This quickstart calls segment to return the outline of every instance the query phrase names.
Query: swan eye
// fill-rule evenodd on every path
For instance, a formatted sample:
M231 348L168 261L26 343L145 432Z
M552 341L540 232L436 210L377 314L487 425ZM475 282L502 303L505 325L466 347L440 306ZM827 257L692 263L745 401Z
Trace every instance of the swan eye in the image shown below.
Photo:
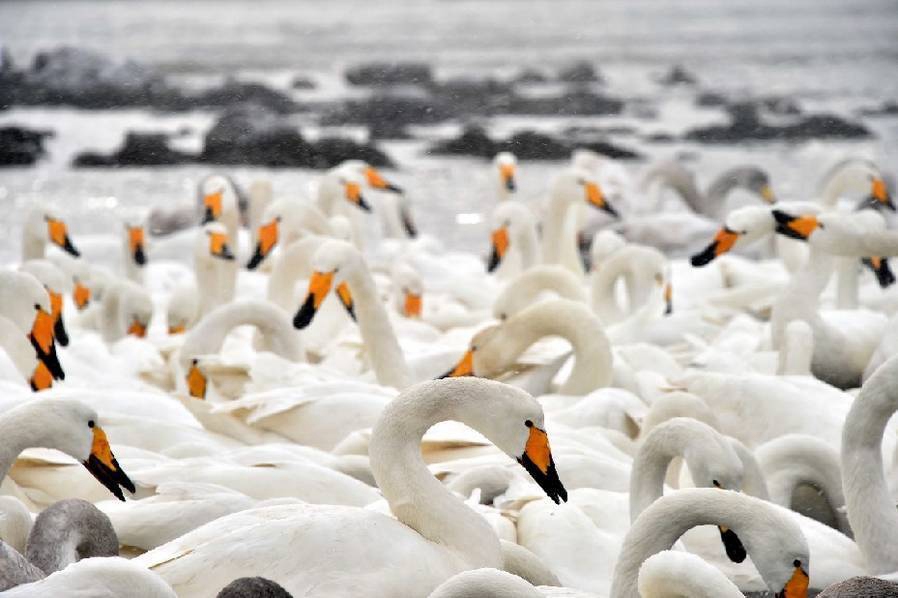
M797 559L793 561L794 568L795 567L800 567L802 563L801 562L801 561Z
M88 422L88 426L89 428L93 428L95 425L95 424L94 420L89 420Z
M533 427L533 423L531 420L527 419L524 423L526 427L530 428Z
M34 306L35 310L39 310L41 309L40 305L36 303L35 305L34 303Z

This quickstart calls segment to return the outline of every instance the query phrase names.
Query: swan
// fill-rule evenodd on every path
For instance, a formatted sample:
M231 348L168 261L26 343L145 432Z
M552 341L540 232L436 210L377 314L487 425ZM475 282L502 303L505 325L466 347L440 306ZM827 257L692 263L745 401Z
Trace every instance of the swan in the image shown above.
M34 276L45 288L49 296L51 308L51 314L54 320L53 329L54 338L63 346L68 346L69 340L63 317L63 295L71 291L70 281L61 270L48 260L29 260L20 265L20 270Z
M216 307L232 300L234 296L237 272L234 267L235 257L230 244L233 238L221 224L213 222L204 225L197 236L194 245L194 268L198 301L198 316L203 316Z
M411 381L407 364L383 305L378 298L376 286L361 254L348 242L330 239L317 250L312 260L314 271L310 279L307 296L294 316L293 325L300 330L309 325L332 287L352 317L357 320L363 341L368 348L368 359L379 383L401 389L407 388Z
M496 272L506 277L526 270L541 262L541 253L538 240L536 220L529 208L517 202L502 202L494 210L492 215L493 229L491 235L491 251L487 267L488 272Z
M581 281L567 269L558 265L537 265L509 280L494 300L492 310L495 317L500 320L504 320L516 314L545 296L551 294L556 295L561 298L581 303L587 304L589 299Z
M557 476L539 404L525 392L494 381L469 378L425 382L408 389L388 405L373 429L369 449L372 473L397 520L371 510L309 505L290 505L253 509L218 519L174 541L136 558L133 562L149 567L170 583L182 598L209 595L209 586L216 587L244 574L261 575L277 582L293 594L311 596L425 595L448 577L466 569L503 566L502 547L489 524L441 485L426 468L420 454L421 437L431 425L449 418L473 426L524 467L554 500L566 500L566 493ZM383 570L403 570L403 576L383 575ZM356 575L345 576L349 562ZM223 550L231 555L225 562L219 557ZM372 551L372 546L390 547Z
M869 573L877 574L898 572L898 512L887 488L883 470L882 443L887 423L898 407L898 394L893 390L898 378L898 358L891 358L878 369L863 386L858 396L853 402L844 423L841 447L841 472L848 517L855 540L866 560Z
M614 572L610 594L611 598L640 598L637 587L639 568L646 559L659 552L670 549L682 534L695 526L709 524L723 526L734 531L740 538L759 573L770 590L784 596L806 598L809 581L810 561L808 544L800 528L787 513L764 501L735 492L701 488L680 490L660 498L640 515L627 533Z
M315 205L302 200L290 198L282 198L269 205L261 215L262 222L257 230L256 237L257 241L253 255L247 265L248 270L255 270L279 244L284 248L298 239L308 234L324 236L331 236L333 232L331 225L327 218Z
M93 269L83 260L75 258L65 252L55 252L47 258L67 276L71 278L72 289L71 293L73 301L77 310L82 311L88 306L95 291L91 290ZM102 295L101 290L98 295Z
M650 294L660 282L668 279L668 260L662 253L651 247L631 244L616 251L604 261L599 269L592 275L591 292L593 310L606 326L622 321L628 313L632 314L647 301ZM622 277L627 291L627 311L619 306L615 291L617 282ZM665 297L670 308L670 294L668 286L665 290Z
M30 210L25 222L22 240L22 260L40 259L45 257L47 242L51 243L74 257L79 257L80 253L69 238L67 226L55 210L46 207Z
M0 271L0 316L4 320L5 334L9 339L4 342L4 346L19 371L31 384L33 390L41 390L50 387L54 380L63 380L65 375L56 352L54 332L55 327L49 295L46 290L34 276L26 272ZM33 363L23 345L15 340L15 330L30 342L39 363Z
M378 201L374 211L380 216L383 236L402 239L407 238L415 238L417 234L417 228L411 214L408 198L404 190L393 182L386 179L378 169L364 161L355 159L343 161L338 167L344 171L353 172L359 180L363 180L367 188L387 193L376 196Z
M720 174L710 183L706 192L701 192L696 185L694 174L677 161L671 160L660 162L649 168L642 178L641 186L644 191L655 184L673 189L689 207L695 213L717 220L721 218L729 194L736 189L743 189L756 195L767 204L776 203L777 199L772 189L768 174L761 168L751 165L745 165L733 167Z
M510 152L504 151L498 153L493 157L492 164L493 173L491 177L494 182L496 193L496 197L501 201L507 200L513 198L517 191L517 183L516 178L518 162L516 156Z
M99 234L80 239L79 248L82 259L94 266L103 266L117 272L122 276L139 284L144 284L145 267L148 261L150 247L147 240L146 231L142 220L134 217L125 217L122 222L122 227L117 234Z
M0 416L0 434L5 440L0 452L0 480L5 478L15 460L22 451L30 447L55 448L82 462L95 478L119 499L125 501L122 488L134 493L134 485L119 465L109 446L104 430L97 424L98 418L96 412L87 406L77 401L47 399L36 399L8 410Z
M132 598L177 598L175 592L156 575L134 563L123 558L92 558L84 559L39 581L18 586L3 593L4 598L42 598L48 596L87 596L99 598L115 598L121 596Z
M551 189L543 232L543 258L545 263L563 265L579 276L583 275L584 271L576 241L575 216L583 202L602 210L616 218L617 212L608 201L593 176L587 172L574 168L568 168L555 178Z
M240 223L240 213L238 197L236 188L228 178L220 175L210 175L201 181L199 186L202 217L200 221L204 224L212 222L220 222L225 228L229 239L236 239Z
M429 594L428 598L469 598L475 596L479 598L502 598L506 597L527 598L541 598L545 596L533 586L522 578L502 570L491 568L480 568L461 572L451 577L442 583Z
M112 284L105 290L102 302L99 308L100 328L104 340L109 343L115 342L130 334L140 338L145 337L153 312L153 304L151 296L142 286L127 279L123 279Z
M654 554L645 560L639 570L637 586L641 598L677 598L685 596L692 598L740 598L744 595L724 574L697 556L687 552L665 550Z
M487 377L498 375L514 364L516 359L530 346L543 337L559 336L570 342L574 352L574 364L569 377L559 389L560 394L581 395L610 384L612 373L612 356L610 344L598 320L584 304L563 299L546 299L522 310L498 325L489 327L479 332L472 340L470 346L458 364L445 375L452 377L472 374Z
M619 249L627 245L627 241L618 233L609 229L605 229L599 231L594 235L590 244L589 257L590 255L590 271L594 272L598 271L604 261L615 252Z
M818 186L817 195L821 204L830 209L837 207L840 198L849 194L862 194L861 205L865 204L875 208L883 207L895 212L895 207L880 169L876 164L868 160L853 158L849 158L840 161L830 167L821 178Z

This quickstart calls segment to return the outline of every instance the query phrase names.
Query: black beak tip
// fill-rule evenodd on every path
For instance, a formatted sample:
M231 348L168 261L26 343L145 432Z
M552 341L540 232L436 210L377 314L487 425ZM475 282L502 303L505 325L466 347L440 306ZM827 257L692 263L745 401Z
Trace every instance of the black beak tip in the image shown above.
M316 312L316 308L314 306L314 297L310 294L307 298L294 317L293 322L294 327L298 329L303 329L309 325L312 321Z
M620 216L619 213L613 207L609 202L605 202L602 209L615 218L619 220Z
M514 178L508 178L505 182L506 189L510 192L515 192L516 190L516 184Z
M358 200L358 204L359 208L366 212L370 212L372 211L371 207L362 196L359 196Z
M134 257L136 263L140 266L144 266L146 263L146 256L142 246L138 246L135 252Z
M720 530L721 539L724 545L727 556L733 563L741 563L746 559L747 554L746 550L738 536L731 530L727 529L726 531Z
M693 267L702 267L708 264L716 258L716 241L712 243L701 252L690 257L690 262Z
M61 315L56 321L54 325L54 334L55 338L59 341L60 345L64 346L68 346L69 342L69 338Z
M263 256L259 248L257 248L250 260L245 267L249 270L255 270L261 263L264 259L265 256Z
M213 212L210 208L206 208L202 220L201 224L206 224L215 220Z
M501 259L498 254L494 247L491 253L487 265L487 272L490 273L494 272L498 267L500 265Z
M390 183L388 183L385 188L385 190L398 194L400 194L404 193L404 192L403 188L397 185Z
M80 257L81 254L73 244L70 239L66 235L63 248L66 252L75 257Z

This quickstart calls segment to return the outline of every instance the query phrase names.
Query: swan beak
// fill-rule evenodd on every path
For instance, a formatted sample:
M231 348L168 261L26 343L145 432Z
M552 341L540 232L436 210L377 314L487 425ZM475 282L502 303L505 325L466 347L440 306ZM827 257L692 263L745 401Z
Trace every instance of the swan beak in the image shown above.
M400 214L405 231L409 238L416 238L418 234L417 228L409 210L404 206L400 206Z
M62 294L54 293L47 289L50 300L51 308L51 314L54 320L54 338L63 346L68 346L69 340L62 316L63 302Z
M136 489L133 483L121 468L114 456L109 445L105 432L98 425L93 425L93 438L90 456L83 463L93 476L120 500L124 501L125 499L120 487L127 489L130 493L134 493Z
M474 376L474 364L473 362L475 349L472 348L467 350L459 362L451 369L439 378L444 378L468 376Z
M892 272L887 258L883 258L879 256L874 256L862 259L862 263L869 267L876 275L878 283L881 288L887 288L896 281L894 273Z
M143 227L138 226L128 228L129 245L131 254L135 263L139 266L144 266L147 262L144 248L145 244L144 231Z
M38 360L37 364L29 381L31 387L34 392L38 392L52 387L53 381L53 377L46 365L42 361Z
M886 184L884 180L880 178L875 178L872 183L871 196L875 202L886 207L892 211L896 211L896 207L890 195Z
M487 268L487 272L493 272L500 264L507 250L509 243L509 239L507 227L502 227L493 231L491 237L492 248Z
M199 368L197 359L193 359L191 366L186 376L186 381L189 393L192 397L203 400L206 398L207 386L207 380L205 376Z
M406 291L404 294L405 298L404 300L403 311L405 317L410 318L420 318L422 313L422 295Z
M781 591L776 594L776 598L806 598L809 584L809 575L802 567L800 561L796 560L794 563L795 568L792 576Z
M558 505L562 501L567 502L567 492L560 480L551 453L548 436L545 431L538 428L528 419L525 423L530 430L523 455L516 460L520 463L553 501Z
M736 533L724 526L718 526L722 542L724 546L727 555L730 560L735 563L740 563L744 561L747 555L746 550Z
M763 200L769 204L776 203L777 199L770 185L766 183L760 190L760 194Z
M55 347L53 332L55 324L52 314L42 309L38 309L32 328L29 339L36 352L38 359L44 364L55 380L63 380L65 376L58 359Z
M341 302L353 321L357 321L357 319L354 310L354 302L349 288L347 282L342 282L336 287L336 292Z
M367 182L371 187L395 193L403 193L403 188L393 184L385 179L376 168L369 166L366 170L365 174Z
M516 192L516 184L515 180L516 168L514 164L503 164L499 166L501 179L507 191L512 192Z
M776 232L788 237L806 241L817 228L823 228L823 226L814 215L800 216L793 216L779 210L773 210L772 213L777 223Z
M127 334L135 336L139 338L144 338L146 335L146 330L147 326L136 318L134 318L131 323L127 331Z
M205 209L204 213L203 224L217 220L220 216L222 211L222 201L223 191L221 190L204 195L203 200L203 204Z
M716 234L713 241L701 252L692 256L690 260L691 264L695 267L700 267L706 265L712 261L717 257L731 250L739 237L739 233L733 231L726 227L722 227Z
M279 236L279 219L275 218L269 223L258 228L258 242L254 253L247 265L247 269L254 270L269 254L277 244Z
M586 191L586 198L588 203L606 212L616 218L620 218L618 212L607 201L604 195L596 182L588 181L583 184Z
M80 311L86 308L90 302L91 296L91 291L87 286L82 284L80 281L76 281L73 293L73 300L78 310Z
M309 282L307 297L295 316L293 322L295 328L302 329L308 326L312 321L318 309L330 290L333 280L333 272L324 273L316 271L312 275Z
M669 315L673 313L672 292L672 286L670 282L667 282L664 287L665 315Z
M178 325L169 325L168 330L169 335L183 334L187 328L183 323Z
M51 218L46 218L47 223L49 239L56 245L74 257L80 257L80 253L72 243L68 235L66 226L63 221Z
M210 252L212 256L227 260L234 260L235 258L228 245L228 237L226 233L210 232Z
M345 193L346 199L353 203L366 212L371 212L371 207L364 199L361 193L361 187L358 183L352 182L347 182L345 185Z

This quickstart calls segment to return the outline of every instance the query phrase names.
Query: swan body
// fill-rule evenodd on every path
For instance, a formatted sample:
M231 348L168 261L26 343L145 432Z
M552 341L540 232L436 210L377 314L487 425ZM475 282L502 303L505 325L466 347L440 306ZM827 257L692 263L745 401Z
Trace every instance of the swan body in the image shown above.
M516 314L546 295L553 294L565 299L587 304L588 298L581 281L566 268L556 265L538 265L529 269L510 280L502 289L493 303L493 315L500 320L504 320Z

